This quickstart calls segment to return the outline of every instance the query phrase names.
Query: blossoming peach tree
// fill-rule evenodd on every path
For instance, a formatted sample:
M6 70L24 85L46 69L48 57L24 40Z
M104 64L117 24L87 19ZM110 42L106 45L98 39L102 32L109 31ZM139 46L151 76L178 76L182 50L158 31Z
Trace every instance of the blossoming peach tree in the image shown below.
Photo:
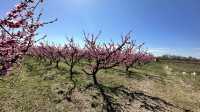
M39 34L37 34L37 30L44 25L56 21L56 20L48 22L41 22L40 19L42 15L41 11L37 12L37 8L41 6L43 2L43 0L22 0L21 2L16 5L13 9L8 12L5 18L1 19L0 20L0 75L6 75L11 69L14 64L18 64L23 57L34 43L34 37Z
M106 44L106 43L102 45L97 43L97 40L99 36L90 35L86 35L85 33L85 48L86 48L88 52L87 51L89 57L87 58L91 58L92 62L88 64L87 68L83 69L83 72L92 77L94 86L97 88L102 96L105 103L103 106L109 112L114 112L116 111L116 107L119 107L120 109L120 106L112 101L113 99L110 95L106 94L104 87L98 79L97 74L101 70L110 69L114 67L119 66L125 59L126 61L126 52L127 52L125 48L130 44L130 34L129 32L126 36L122 37L122 42L119 44L118 44L111 42Z

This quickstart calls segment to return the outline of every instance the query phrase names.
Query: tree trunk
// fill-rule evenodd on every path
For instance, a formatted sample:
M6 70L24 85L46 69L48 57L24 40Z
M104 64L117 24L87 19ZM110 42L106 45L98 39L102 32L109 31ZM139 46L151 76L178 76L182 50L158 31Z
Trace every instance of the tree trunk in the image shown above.
M7 68L4 66L3 65L0 71L0 76L5 76L7 73Z
M131 67L127 66L126 67L126 73L130 72L129 71L129 68Z
M52 65L52 60L50 60L49 63L49 65Z
M56 67L58 70L59 66L59 61L56 61Z
M73 80L73 67L74 67L71 63L70 67L70 71L69 69L70 75L70 80Z

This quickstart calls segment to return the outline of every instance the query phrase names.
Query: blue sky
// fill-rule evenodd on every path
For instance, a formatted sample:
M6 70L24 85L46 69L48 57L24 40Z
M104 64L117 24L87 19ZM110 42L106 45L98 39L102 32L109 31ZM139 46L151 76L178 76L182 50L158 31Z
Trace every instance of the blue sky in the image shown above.
M57 22L49 25L40 30L41 34L47 34L48 36L47 41L53 41L56 43L64 43L66 36L72 36L82 44L83 38L83 31L90 33L98 33L101 29L102 34L100 39L105 41L110 40L119 41L121 35L132 30L133 32L133 39L137 41L138 43L145 42L145 47L149 49L153 53L157 55L166 54L172 54L188 56L200 57L200 0L46 0L43 19L47 21L55 18L59 18ZM9 9L15 4L14 0L1 0L0 9L0 17L2 18Z

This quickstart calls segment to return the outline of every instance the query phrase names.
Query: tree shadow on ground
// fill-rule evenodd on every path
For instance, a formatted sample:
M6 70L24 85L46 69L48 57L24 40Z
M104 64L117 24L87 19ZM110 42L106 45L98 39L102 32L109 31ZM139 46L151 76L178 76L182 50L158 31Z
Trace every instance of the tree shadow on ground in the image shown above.
M124 112L126 108L127 105L125 104L120 103L114 96L123 96L123 98L128 98L128 101L132 103L133 103L136 101L140 102L140 108L142 108L148 111L155 112L162 112L171 111L171 109L176 109L185 112L192 112L192 111L178 106L168 102L163 99L145 94L143 91L132 91L127 88L123 86L111 87L103 85L100 86L104 89L104 94L106 95L102 97L106 97L107 101L103 103L106 104L108 104L103 106L103 108L105 111L107 107L112 108L112 112ZM82 91L86 91L88 89L94 88L95 86L91 84L90 84Z

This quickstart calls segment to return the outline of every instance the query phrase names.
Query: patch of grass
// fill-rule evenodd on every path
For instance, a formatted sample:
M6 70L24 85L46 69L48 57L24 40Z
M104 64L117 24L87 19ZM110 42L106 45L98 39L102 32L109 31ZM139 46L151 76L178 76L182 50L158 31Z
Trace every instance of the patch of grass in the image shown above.
M0 111L5 112L36 112L34 111L42 112L46 112L50 111L52 112L77 111L75 108L78 104L70 102L63 100L64 94L66 92L69 85L71 83L69 79L68 66L62 62L59 65L59 69L55 68L55 65L49 65L48 62L41 62L34 58L26 57L24 61L20 70L16 67L10 76L2 77L0 79ZM182 63L184 64L169 62L153 62L140 67L132 68L128 74L125 71L123 67L117 67L113 69L100 71L97 75L98 78L101 83L108 87L115 87L123 85L125 87L132 89L132 90L143 91L153 96L160 97L174 104L178 105L182 107L186 107L194 111L200 111L200 106L199 108L200 100L200 65L196 64L192 64ZM84 89L88 84L92 83L91 75L90 77L82 72L82 68L88 61L83 61L75 67L74 74L75 79L77 82L77 89L80 90ZM94 92L83 91L81 94L88 94L87 101L84 102L91 102L90 107L93 108L93 111L99 111L100 107L95 103L98 102L101 106L99 96ZM53 87L55 87L65 92L59 92ZM196 71L196 76L190 74ZM96 97L94 103L92 95ZM182 72L187 72L187 74L183 75ZM80 100L79 103L84 101Z

